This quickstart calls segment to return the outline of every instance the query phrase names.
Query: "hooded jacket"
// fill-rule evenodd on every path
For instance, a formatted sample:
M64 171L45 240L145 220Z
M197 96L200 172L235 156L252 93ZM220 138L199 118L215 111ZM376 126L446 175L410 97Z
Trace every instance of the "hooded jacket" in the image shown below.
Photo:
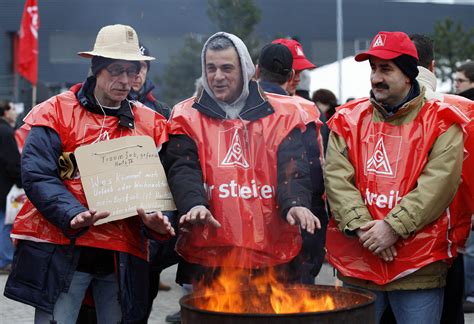
M203 90L197 97L191 98L175 106L169 123L170 139L166 148L165 165L171 190L180 216L186 213L193 207L199 205L210 207L207 193L203 185L205 179L201 165L208 160L201 160L200 150L204 149L197 144L198 139L182 132L174 132L173 129L180 129L184 126L175 117L175 108L179 111L179 117L188 110L196 110L188 113L203 120L222 120L222 126L229 115L226 110L230 107L216 100L207 83L207 78L203 72ZM304 153L301 137L301 128L293 128L278 146L277 154L277 180L276 193L280 215L285 218L289 209L294 206L311 207L311 188L308 163ZM250 80L254 72L254 68L245 46L240 40L236 41L236 37L225 33L219 33L210 37L212 38L221 35L230 39L234 44L239 55L244 79L243 92L234 104L243 100L244 104L237 117L244 124L265 124L265 120L271 118L280 118L280 114L276 112L255 81ZM253 139L255 135L249 133L248 138ZM204 64L205 51L203 51L203 68ZM269 146L263 149L270 150ZM300 125L305 125L301 120ZM187 127L193 127L189 123ZM290 118L301 118L298 116ZM282 122L287 118L283 117ZM200 128L196 130L201 132ZM248 91L248 95L244 94Z
M249 94L249 82L255 74L255 67L248 51L242 40L235 35L223 32L218 32L209 38L204 45L201 55L202 75L201 77L203 88L212 99L227 115L231 118L235 118L244 107ZM242 91L239 97L233 102L229 104L218 100L215 97L209 86L206 71L206 53L208 45L213 39L218 37L224 37L229 39L233 44L239 58L241 68L243 85Z

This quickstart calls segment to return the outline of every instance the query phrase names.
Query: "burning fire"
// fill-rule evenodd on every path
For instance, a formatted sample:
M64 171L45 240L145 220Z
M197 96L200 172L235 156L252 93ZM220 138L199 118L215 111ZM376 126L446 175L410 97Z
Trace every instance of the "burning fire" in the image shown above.
M195 286L194 294L200 297L195 299L194 306L204 310L232 313L247 313L280 314L327 311L335 309L335 304L333 298L328 294L318 294L302 285L286 285L277 279L277 276L274 269L254 271L248 269L232 268L221 268L220 274L210 283L202 282Z

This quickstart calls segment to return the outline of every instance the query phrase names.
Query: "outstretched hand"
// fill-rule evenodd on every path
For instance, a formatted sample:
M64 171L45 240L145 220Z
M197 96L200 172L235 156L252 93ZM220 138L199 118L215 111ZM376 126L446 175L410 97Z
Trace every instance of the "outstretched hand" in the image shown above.
M181 216L179 223L181 225L186 224L184 223L199 224L209 224L213 226L218 228L222 225L215 219L211 213L207 208L203 206L199 206L191 209L185 215Z
M90 209L90 210L82 212L76 215L70 222L70 228L73 229L77 229L90 226L92 225L99 220L108 217L110 214L110 212L99 212L99 214L96 210Z
M175 231L170 222L167 216L165 216L159 211L157 211L146 213L143 208L137 208L138 217L140 216L144 224L149 228L162 235L169 234L174 237Z
M304 207L292 207L288 212L286 218L289 224L292 225L298 224L309 233L314 234L315 229L320 229L321 225L319 220L308 208Z

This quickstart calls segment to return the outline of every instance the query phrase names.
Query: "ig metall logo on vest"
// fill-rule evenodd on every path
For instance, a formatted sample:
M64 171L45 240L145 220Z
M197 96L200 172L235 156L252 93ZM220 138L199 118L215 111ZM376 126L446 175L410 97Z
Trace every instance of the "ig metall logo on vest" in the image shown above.
M238 167L246 169L250 168L249 157L248 136L247 132L243 129L239 128L232 128L227 130L219 132L218 147L218 151L219 167Z
M398 170L398 163L400 160L400 156L402 140L402 136L396 136L379 133L375 135L369 135L366 142L366 160L364 174L375 174L384 177L395 178Z

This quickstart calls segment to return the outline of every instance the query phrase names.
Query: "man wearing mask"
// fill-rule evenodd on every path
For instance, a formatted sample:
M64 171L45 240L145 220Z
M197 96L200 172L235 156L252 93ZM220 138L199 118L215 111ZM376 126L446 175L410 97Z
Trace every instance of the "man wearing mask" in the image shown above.
M137 35L133 27L122 25L104 26L99 32L92 51L78 53L81 57L91 58L92 75L83 83L34 107L24 120L29 132L22 154L22 179L28 199L15 220L12 237L18 241L11 274L6 284L5 296L35 307L35 323L75 323L86 290L91 284L97 312L98 323L133 323L144 321L147 315L148 277L148 242L145 232L158 239L175 235L168 219L159 212L145 213L143 209L137 209L137 216L93 226L96 221L109 216L109 212L89 209L73 153L77 147L126 136L147 136L152 137L158 149L167 140L166 119L139 103L130 101L128 95L139 68L139 61L154 59L140 54Z
M177 251L186 260L185 271L178 270L177 283L190 283L211 268L224 265L252 269L286 264L297 255L301 247L301 237L298 226L312 234L320 225L319 220L309 211L311 188L308 164L304 151L301 134L305 127L296 107L289 98L263 93L252 79L255 68L246 47L237 36L220 31L208 39L202 51L202 74L203 92L175 106L169 123L170 141L167 146L165 165L171 189L181 218L180 223L184 229L178 238Z
M440 321L443 301L443 294L448 266L447 262L456 252L448 238L449 216L446 211L455 194L460 182L463 153L463 137L462 128L468 119L456 107L433 100L425 101L424 92L416 80L418 55L415 47L406 34L399 32L379 32L372 42L369 50L356 56L357 61L369 60L372 69L370 77L372 88L370 98L355 100L342 106L329 122L331 133L328 146L326 170L326 187L329 202L334 219L330 221L327 238L328 260L338 269L338 275L345 284L369 289L376 294L376 319L378 323L385 308L390 304L398 323L436 323Z

